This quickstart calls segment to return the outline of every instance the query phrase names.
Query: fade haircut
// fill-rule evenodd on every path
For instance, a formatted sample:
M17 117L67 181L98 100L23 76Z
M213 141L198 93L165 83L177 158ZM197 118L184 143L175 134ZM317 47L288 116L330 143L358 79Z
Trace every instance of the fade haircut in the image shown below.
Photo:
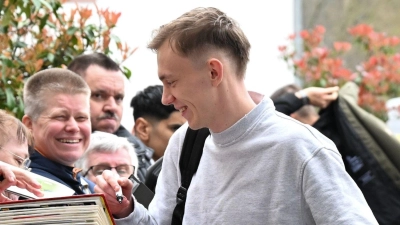
M91 135L90 143L87 149L81 158L76 162L75 166L82 169L82 174L86 173L90 166L94 165L88 165L88 158L90 154L98 152L107 153L114 153L118 150L122 149L127 151L131 158L131 162L135 167L135 175L137 175L138 165L138 159L134 148L130 142L124 137L120 137L110 133L98 131L94 131Z
M132 99L130 105L133 109L133 116L135 121L141 117L146 119L153 120L157 122L163 120L168 119L172 112L177 112L173 105L163 105L161 101L162 97L163 87L162 85L152 85L154 86L149 86L143 90L138 92Z
M8 141L12 140L16 140L18 144L22 145L27 141L28 145L33 146L33 137L31 133L21 121L16 118L12 115L3 110L0 110L0 147L4 146Z
M211 7L205 8L199 7L188 12L167 24L161 26L158 30L154 31L154 37L147 47L156 52L157 52L164 42L168 41L173 50L177 53L185 57L198 60L198 57L204 55L210 50L221 50L226 53L236 67L236 71L240 79L244 78L247 65L249 60L250 44L247 38L237 23L223 12L218 9Z
M289 84L280 88L273 93L270 97L273 101L274 101L285 95L289 93L294 93L301 90L302 89L298 86L294 84ZM300 117L305 118L309 118L307 117L318 115L318 114L315 109L314 106L310 105L304 105L299 109L296 112Z
M66 69L56 68L50 68L38 72L30 77L27 81L24 87L24 103L25 107L24 110L26 115L30 117L34 121L36 121L43 111L48 107L46 99L52 96L59 94L66 94L70 95L83 94L87 95L88 102L90 97L90 90L84 79L75 73Z
M92 65L96 65L106 70L113 71L117 71L121 70L118 64L111 59L107 56L105 54L96 52L96 53L87 54L81 55L77 57L69 64L68 69L74 72L83 77L85 77L87 68L91 66Z

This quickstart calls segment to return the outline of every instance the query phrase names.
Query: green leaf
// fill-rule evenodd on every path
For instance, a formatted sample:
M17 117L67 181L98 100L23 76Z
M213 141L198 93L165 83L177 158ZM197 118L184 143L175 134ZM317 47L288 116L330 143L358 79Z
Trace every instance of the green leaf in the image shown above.
M16 41L14 46L17 47L23 48L27 46L28 45L24 42L18 41Z
M47 14L42 18L40 20L39 29L42 30L47 23L49 16L49 14Z
M55 56L53 53L49 53L47 54L47 58L50 62L54 62Z
M7 58L2 58L2 65L6 65L5 66L10 68L13 67L13 64L12 60L11 60Z
M5 93L6 91L6 105L11 108L12 107L16 106L15 105L15 98L13 92L10 88L6 88Z
M37 12L41 7L42 5L49 9L51 11L53 11L53 9L51 5L45 0L32 0L32 2L33 2Z
M40 9L41 5L41 1L39 0L32 0L33 3L36 9L34 10L38 11Z
M128 68L124 66L122 67L122 71L128 80L129 78L130 80L130 78L132 74L131 70Z
M73 35L80 29L78 28L73 26L69 28L68 27L67 34L72 36Z
M3 26L7 26L10 22L12 19L12 11L6 11L1 19L1 25Z
M120 38L117 36L113 34L110 34L110 38L116 42L121 42Z

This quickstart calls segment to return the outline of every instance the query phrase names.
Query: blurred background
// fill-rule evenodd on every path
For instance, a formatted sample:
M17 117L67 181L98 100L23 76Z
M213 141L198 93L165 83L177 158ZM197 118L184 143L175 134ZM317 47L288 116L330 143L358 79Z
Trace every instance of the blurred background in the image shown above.
M77 55L92 51L102 51L120 64L126 76L126 92L122 124L129 129L133 126L132 110L129 105L132 95L150 85L158 84L156 55L146 48L153 30L195 7L217 7L236 20L247 35L252 45L246 79L248 89L262 93L268 96L283 85L295 83L303 87L343 85L347 81L354 81L360 86L359 105L386 122L388 118L386 102L400 96L400 80L399 27L396 22L399 16L397 12L400 2L393 0L345 0L339 1L315 0L249 1L206 0L169 0L137 1L115 0L6 0L1 2L0 15L0 49L1 53L0 107L15 114L20 119L23 114L23 105L21 99L24 80L39 70L51 67L64 67ZM393 119L399 117L399 101L390 101Z

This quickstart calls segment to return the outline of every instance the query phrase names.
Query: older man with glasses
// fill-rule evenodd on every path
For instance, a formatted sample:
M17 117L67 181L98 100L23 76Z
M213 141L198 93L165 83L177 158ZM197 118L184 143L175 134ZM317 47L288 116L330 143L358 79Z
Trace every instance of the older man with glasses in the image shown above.
M102 174L104 170L110 170L114 172L116 176L129 178L132 174L136 175L136 169L138 165L138 160L134 149L130 143L126 138L120 137L113 134L99 131L96 131L91 135L90 144L82 157L77 162L76 166L82 168L83 176L96 183L96 176Z

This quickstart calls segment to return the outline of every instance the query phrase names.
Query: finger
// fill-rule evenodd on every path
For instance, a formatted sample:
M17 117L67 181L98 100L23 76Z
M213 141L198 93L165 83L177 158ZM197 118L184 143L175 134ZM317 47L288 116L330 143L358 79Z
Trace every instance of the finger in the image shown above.
M40 184L38 189L38 187L35 187L31 185L30 184L23 181L18 181L16 186L21 187L19 188L23 188L32 193L38 197L43 197L44 193L41 191Z
M4 179L4 180L0 182L0 192L3 192L4 191L11 186L17 185L16 184L17 182L15 181L11 182L10 180L6 179Z
M125 178L122 178L118 179L118 182L120 186L122 189L123 195L129 197L132 195L132 191L133 185L132 181L128 180L130 179Z
M339 90L339 86L334 86L332 87L328 87L324 89L328 92L335 92Z
M0 195L0 202L8 202L13 200L9 198L4 194L4 193L3 191Z
M103 193L107 195L115 195L115 187L119 187L117 180L117 179L112 176L112 173L110 177L110 174L108 174L113 172L106 170L105 170L102 175L100 175L96 176L96 181L95 192L99 193Z
M31 172L26 171L18 168L18 170L15 170L16 179L24 184L33 188L40 189L41 187L40 183L37 181L31 173Z
M331 101L336 100L338 96L338 92L331 92L331 93L324 95L323 99L326 100Z
M120 188L120 186L118 182L119 176L116 176L116 174L109 170L105 170L102 175L105 181L113 188L114 192L119 190Z
M0 173L3 177L5 181L6 180L11 183L16 181L16 178L14 172L12 170L13 167L11 165L1 164L0 167ZM17 168L16 166L15 168Z

